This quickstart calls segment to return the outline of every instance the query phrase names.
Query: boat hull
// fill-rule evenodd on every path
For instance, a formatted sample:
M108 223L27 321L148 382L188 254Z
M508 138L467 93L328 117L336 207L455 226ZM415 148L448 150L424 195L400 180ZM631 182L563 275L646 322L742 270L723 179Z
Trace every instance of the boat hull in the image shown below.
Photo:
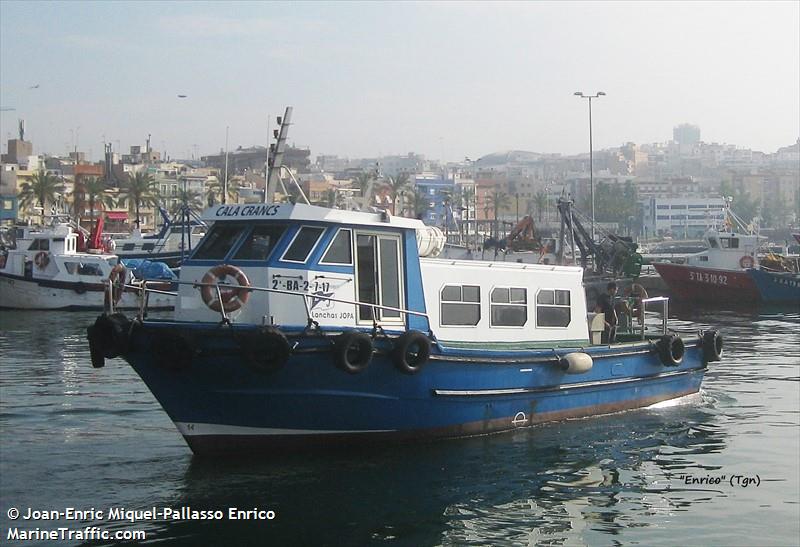
M739 271L697 267L680 264L657 263L653 265L667 286L672 296L685 301L736 304L743 304L759 302L761 298L758 290L751 276L744 270Z
M189 341L191 364L174 367L155 357L152 347L154 337L164 336L165 326L152 327L147 323L135 329L129 346L137 350L123 355L156 397L195 454L228 454L245 455L294 448L417 440L487 434L521 428L548 421L578 418L638 408L698 392L706 367L699 342L688 344L680 365L664 367L652 342L625 343L617 347L600 346L582 349L595 361L589 372L566 375L552 349L507 353L455 350L437 351L417 374L403 374L389 358L390 342L384 340L366 370L351 375L335 366L329 337L297 338L289 340L296 348L286 364L268 373L255 368L237 347L237 333L224 326L169 334ZM563 355L571 351L565 348L554 352Z
M36 279L27 279L21 276L0 273L0 308L9 309L54 310L103 310L105 285L101 283L90 283ZM173 309L175 301L175 296L151 293L148 309ZM135 310L140 308L138 296L135 291L124 291L115 309Z
M763 301L771 303L800 303L800 274L789 272L767 272L762 270L752 269L748 271L759 291Z

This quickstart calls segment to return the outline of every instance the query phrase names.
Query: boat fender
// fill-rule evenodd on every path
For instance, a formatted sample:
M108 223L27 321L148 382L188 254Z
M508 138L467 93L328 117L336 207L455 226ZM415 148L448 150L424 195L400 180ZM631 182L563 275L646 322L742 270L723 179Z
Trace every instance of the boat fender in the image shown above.
M210 269L201 280L201 296L204 303L214 311L219 312L223 309L228 313L243 308L250 296L250 283L245 273L234 265L221 264ZM234 278L238 286L233 285L229 287L224 285L220 287L219 296L215 284L218 284L229 276ZM221 294L221 302L219 297Z
M747 255L743 256L742 256L739 262L741 268L746 269L753 268L754 266L754 260L752 256Z
M704 333L702 337L702 342L703 354L706 362L713 362L720 361L723 351L723 337L717 330L709 330Z
M372 359L373 347L372 339L367 334L352 330L343 333L337 337L334 347L334 358L337 367L351 374L356 374L366 369Z
M683 340L675 333L662 336L657 345L658 350L662 363L666 366L677 366L682 362L685 351L685 346Z
M291 347L284 333L274 326L262 326L254 333L244 337L240 343L245 361L255 370L261 372L272 372L281 368L288 360L291 354Z
M559 361L559 363L563 371L568 374L581 374L587 372L592 369L593 364L593 360L591 356L582 352L572 352L563 356Z
M414 374L420 371L430 358L431 348L431 343L429 338L421 332L412 330L403 334L396 339L391 355L392 360L396 367L402 372L406 374Z
M38 269L43 270L47 267L50 261L49 257L49 253L45 251L39 251L34 258L34 263Z
M180 371L189 369L191 367L194 351L190 343L187 338L178 333L163 332L154 336L151 343L151 351L156 365L163 369L174 371Z
M117 314L108 315L104 314L98 317L94 324L87 328L87 338L89 342L92 365L96 369L104 366L106 358L114 358L128 351L128 344L131 327L131 322L122 314Z

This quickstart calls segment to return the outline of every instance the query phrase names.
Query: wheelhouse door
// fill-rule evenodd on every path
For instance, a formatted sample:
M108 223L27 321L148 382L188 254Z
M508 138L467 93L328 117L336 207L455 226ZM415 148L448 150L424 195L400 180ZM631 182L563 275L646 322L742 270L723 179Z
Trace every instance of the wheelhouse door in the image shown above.
M394 308L403 308L402 265L400 250L402 245L398 235L367 233L358 233L356 239L356 273L357 293L359 302ZM376 308L366 305L358 306L358 322L369 322L376 321L402 323L404 319L403 314L397 311Z

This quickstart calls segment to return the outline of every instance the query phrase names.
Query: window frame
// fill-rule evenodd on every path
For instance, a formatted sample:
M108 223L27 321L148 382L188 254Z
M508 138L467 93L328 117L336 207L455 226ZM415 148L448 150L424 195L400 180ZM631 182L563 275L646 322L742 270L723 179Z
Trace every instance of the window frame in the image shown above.
M398 282L400 309L406 309L406 294L405 279L403 274L405 270L404 263L403 238L401 234L393 232L366 230L353 229L351 235L351 243L353 247L352 259L354 264L354 277L356 301L359 297L359 277L357 252L358 248L357 237L362 236L376 236L375 247L375 256L377 267L377 281L376 294L379 306L383 306L383 279L382 264L380 256L380 238L393 239L397 244ZM378 309L379 319L361 317L361 308L370 305L368 304L355 305L356 317L356 324L373 324L374 320L381 324L387 323L393 325L406 324L408 314L399 311L398 317L383 317L384 310Z
M439 326L445 328L470 328L475 329L480 325L483 318L481 295L481 285L454 283L444 283L439 290ZM478 318L475 324L460 324L444 323L443 304L452 305L462 305L477 306L478 314ZM458 287L460 291L460 300L442 300L443 291L449 287ZM478 288L478 302L464 301L464 287Z
M203 238L192 251L191 260L204 261L225 261L230 256L233 251L239 247L244 236L249 233L247 224L236 222L219 222L210 228ZM233 240L231 244L222 258L197 257L197 255L205 246L207 238L211 236L216 229L224 229L228 227L232 227L240 231Z
M572 310L572 298L570 289L550 287L539 287L535 294L535 328L540 329L568 329L573 319ZM550 308L560 308L569 310L569 320L566 325L562 326L550 325L539 325L539 306ZM539 294L544 291L553 291L553 304L539 304L538 300ZM568 293L569 297L569 305L556 304L556 291L563 291Z
M524 329L529 320L528 306L529 300L527 296L527 287L522 287L506 285L500 285L496 286L492 286L489 295L489 324L490 328ZM525 321L520 325L495 325L493 319L493 306L499 306L522 307L525 311ZM508 302L492 302L492 296L497 289L504 289L508 291ZM523 290L525 294L525 303L511 302L511 290Z
M280 242L284 237L289 228L289 224L276 223L264 224L264 223L255 225L245 232L245 234L232 248L231 261L240 262L268 262L278 247ZM279 237L271 247L266 258L262 259L250 258L237 258L238 253L242 250L255 231L262 227L272 227L274 226L282 226L283 229Z
M284 250L279 259L280 262L283 262L295 264L306 264L311 258L323 237L326 228L322 226L303 224L297 230ZM321 231L310 250L302 261L286 259L286 255L292 247L304 228L311 228L321 230Z
M328 244L322 253L319 262L320 265L337 266L353 266L354 264L353 233L353 228L338 228ZM325 257L330 250L336 240L342 231L346 231L350 233L349 239L350 247L350 260L348 263L336 262L331 262L325 261Z

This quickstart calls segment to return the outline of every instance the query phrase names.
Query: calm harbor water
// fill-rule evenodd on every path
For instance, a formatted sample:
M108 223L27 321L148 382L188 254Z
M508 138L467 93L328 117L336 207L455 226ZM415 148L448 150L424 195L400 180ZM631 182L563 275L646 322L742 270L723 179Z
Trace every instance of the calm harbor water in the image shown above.
M104 369L92 370L84 331L97 314L0 311L0 543L7 544L8 529L98 528L106 531L145 530L148 541L185 544L360 545L800 545L800 312L792 309L769 308L746 311L693 311L674 308L676 330L687 333L714 325L723 332L727 344L722 363L712 363L700 395L671 406L552 424L495 436L349 452L285 455L230 462L195 459L163 411L133 371L122 360L110 360ZM228 521L145 520L136 524L99 518L71 522L10 520L9 509L147 509L155 506L201 510L260 509L275 511L274 520ZM113 543L73 540L71 544ZM53 545L48 541L24 541L30 544Z

